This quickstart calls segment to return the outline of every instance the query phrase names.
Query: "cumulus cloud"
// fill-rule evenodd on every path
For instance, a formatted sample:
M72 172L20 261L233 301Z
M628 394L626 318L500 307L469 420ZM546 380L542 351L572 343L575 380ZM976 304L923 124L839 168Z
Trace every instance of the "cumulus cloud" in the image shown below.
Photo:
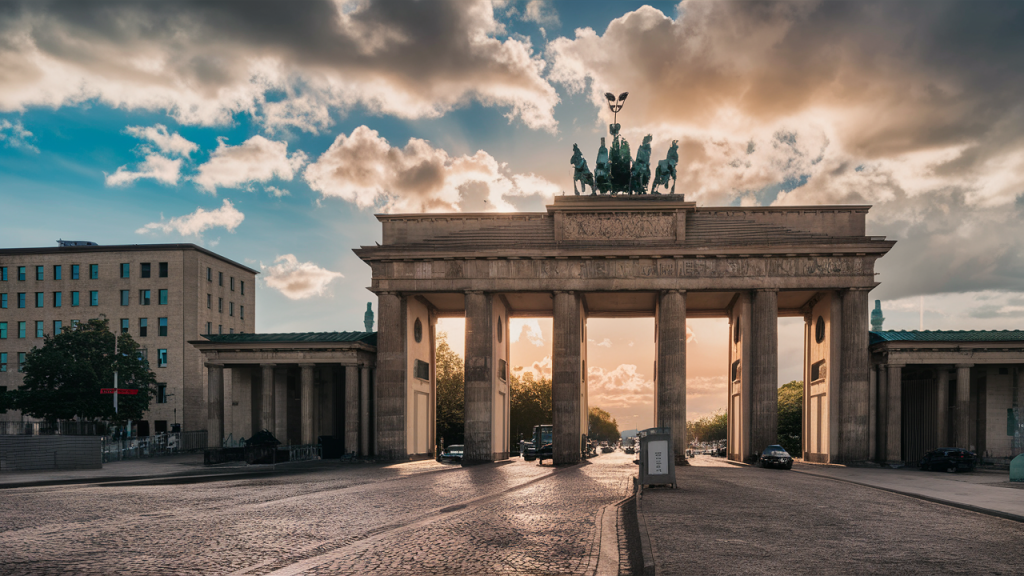
M602 93L629 89L630 97L619 118L628 139L635 144L644 134L653 133L657 159L674 138L680 141L679 191L701 204L779 205L873 203L867 233L898 239L896 248L876 264L883 284L876 294L889 299L911 294L1008 288L1024 283L1024 255L1013 248L1024 240L1020 183L1024 178L1024 77L1016 73L1024 62L1024 35L1009 33L1008 23L1024 21L1024 6L1007 2L982 11L965 2L931 4L823 2L779 3L682 2L672 17L647 5L613 20L602 34L583 27L571 38L553 39L546 51L552 65L548 78L590 98L603 123L612 120Z
M176 185L179 179L182 163L182 159L172 159L157 154L151 153L146 155L143 161L136 165L134 169L129 169L127 165L121 166L112 174L107 174L105 180L106 186L123 186L131 184L140 179L153 179L161 183L169 185Z
M114 107L165 111L182 124L226 125L238 114L250 115L270 130L294 128L318 133L331 125L335 115L359 106L370 112L406 118L433 118L471 102L503 109L508 117L534 129L556 130L553 109L559 99L554 89L543 77L544 61L522 37L498 38L506 32L486 0L451 2L308 1L300 6L286 2L261 3L258 9L241 2L104 2L72 3L26 2L5 6L0 23L0 59L5 65L0 80L0 111L19 111L31 106L59 107L95 100Z
M611 348L613 345L612 341L608 338L604 338L602 342L595 344L599 347L602 347Z
M185 216L175 217L167 221L149 223L135 231L139 234L144 234L152 232L162 232L167 233L176 232L184 236L200 236L206 230L221 226L231 233L244 221L244 214L236 209L228 199L224 199L223 204L215 210L207 211L200 207L194 212Z
M184 138L177 132L170 134L165 126L159 123L149 127L130 126L125 129L126 133L140 139L149 141L161 152L166 154L187 157L193 152L198 151L198 145Z
M328 285L333 279L344 277L341 273L325 269L310 262L299 262L296 256L292 254L287 254L276 257L273 265L260 267L266 271L265 281L268 286L278 290L289 299L296 300L324 295Z
M290 191L286 189L281 189L274 186L268 186L264 189L273 196L279 198L286 196L290 196Z
M327 151L305 169L304 178L311 188L326 197L338 197L353 203L361 208L376 207L388 212L425 212L469 210L473 211L514 210L509 198L538 194L546 198L552 197L559 189L553 183L533 174L508 174L506 168L485 151L479 151L472 155L453 157L424 140L411 138L404 148L394 147L374 130L360 125L350 135L340 134Z
M546 378L551 378L552 374L552 361L550 356L546 356L540 360L536 360L527 366L514 367L513 372L518 375L524 374L527 372L532 372L535 379Z
M228 146L224 138L219 138L217 149L211 153L209 160L198 167L197 173L192 179L201 190L215 194L217 187L236 188L254 182L265 182L275 178L290 181L307 161L305 152L297 151L289 155L287 149L287 142L270 140L257 134L238 146Z
M591 366L588 370L588 382L590 404L611 408L647 402L651 400L654 388L654 380L639 372L636 365L623 363L611 370L595 366Z
M524 8L522 19L528 21L536 23L542 26L550 26L555 27L560 26L560 20L557 12L548 0L529 0Z
M12 122L5 119L0 119L0 141L7 147L19 148L25 150L38 153L39 149L28 141L33 137L32 132L26 130L20 120Z
M539 347L544 346L544 341L540 327L539 320L535 318L531 319L514 318L510 320L510 327L511 343L517 343L523 338L534 346Z

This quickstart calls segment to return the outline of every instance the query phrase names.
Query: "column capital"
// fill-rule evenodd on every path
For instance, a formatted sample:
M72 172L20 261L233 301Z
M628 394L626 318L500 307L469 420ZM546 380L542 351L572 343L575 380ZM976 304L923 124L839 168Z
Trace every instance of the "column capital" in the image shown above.
M379 296L400 296L400 293L396 291L380 291L376 293Z
M316 363L298 363L299 368L314 368L316 367Z
M971 363L962 363L961 364L957 364L954 366L958 369L971 368L975 365Z
M569 290L555 290L551 291L552 295L563 294L567 294L572 295L576 292L575 291Z
M273 368L277 366L277 364L273 363L260 363L261 368Z
M757 292L772 292L776 293L779 292L779 289L775 288L757 288L752 291Z
M222 369L226 366L222 363L216 363L206 362L205 361L204 366L208 368L218 368Z
M470 295L469 294L477 295L481 295L484 294L484 290L466 290L465 289L464 294Z
M852 291L869 291L873 289L873 287L850 287L845 290Z
M888 363L884 365L888 367L889 368L903 368L907 365L904 363Z
M667 290L662 290L661 293L664 294L685 294L687 291L684 289L669 289Z

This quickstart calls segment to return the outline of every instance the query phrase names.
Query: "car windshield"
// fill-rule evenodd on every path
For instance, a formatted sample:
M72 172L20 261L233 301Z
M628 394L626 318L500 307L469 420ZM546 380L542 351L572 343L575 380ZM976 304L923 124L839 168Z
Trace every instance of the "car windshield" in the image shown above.
M464 449L464 445L450 445L448 449L449 452L457 452L461 453Z
M768 456L789 456L785 449L783 447L776 445L772 445L774 446L769 446L764 450L763 455Z

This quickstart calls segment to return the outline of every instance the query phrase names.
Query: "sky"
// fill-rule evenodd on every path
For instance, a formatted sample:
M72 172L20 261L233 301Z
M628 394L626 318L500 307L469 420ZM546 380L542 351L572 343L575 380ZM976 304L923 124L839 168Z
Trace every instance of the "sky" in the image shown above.
M618 119L629 142L653 135L653 158L663 158L672 139L680 142L678 191L704 206L871 204L866 231L898 242L875 266L880 284L870 296L883 302L887 329L1012 329L1024 327L1024 74L1024 2L563 2L539 0L386 2L1 2L0 13L0 247L53 246L58 238L113 244L192 242L258 269L256 324L260 332L359 330L368 300L369 270L350 249L381 240L375 212L536 211L572 186L569 159L577 142L591 164L611 118L603 93L630 93ZM624 425L637 413L640 427L651 426L653 320L590 321L591 404L607 409ZM712 319L689 322L688 416L692 419L725 407L726 322ZM550 358L550 320L516 320L513 364L542 373ZM800 377L800 322L780 321L780 384ZM458 321L441 326L459 332Z

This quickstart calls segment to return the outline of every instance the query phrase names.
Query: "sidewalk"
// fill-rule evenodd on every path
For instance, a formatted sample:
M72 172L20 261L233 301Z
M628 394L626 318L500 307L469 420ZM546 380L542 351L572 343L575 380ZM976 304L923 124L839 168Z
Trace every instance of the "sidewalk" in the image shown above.
M1009 482L1009 472L1005 470L979 470L968 473L950 473L923 471L910 467L896 469L886 468L865 468L797 463L792 470L806 474L849 482L975 511L1024 522L1024 483Z
M243 462L233 462L211 466L203 466L203 453L195 453L128 460L105 463L102 469L70 470L8 471L0 472L0 489L71 484L129 481L202 477L248 476L322 466L328 464L336 465L337 461L311 461L265 465L247 465Z

